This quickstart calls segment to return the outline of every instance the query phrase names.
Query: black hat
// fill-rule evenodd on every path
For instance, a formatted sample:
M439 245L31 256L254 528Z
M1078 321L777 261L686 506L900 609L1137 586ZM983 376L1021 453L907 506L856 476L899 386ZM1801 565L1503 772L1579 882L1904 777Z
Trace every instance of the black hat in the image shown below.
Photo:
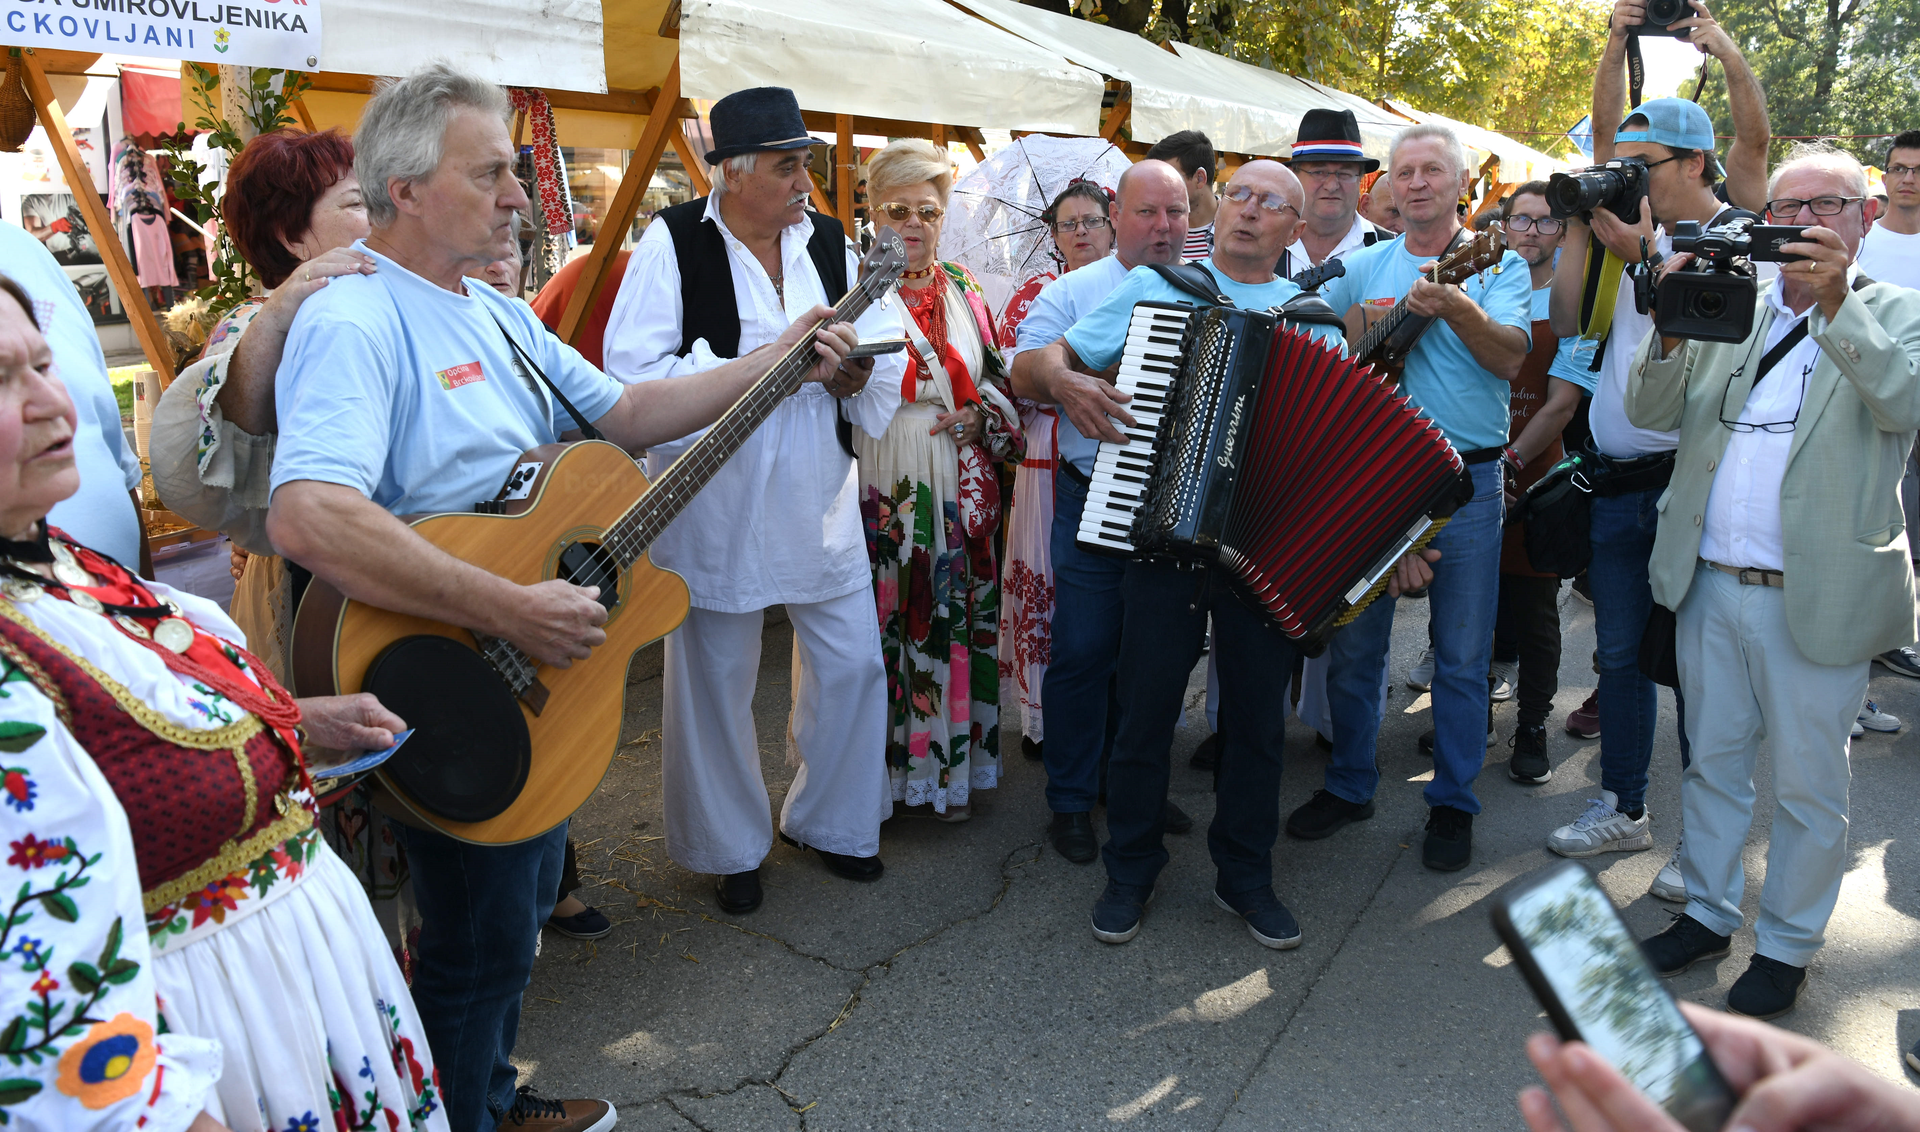
M708 116L715 148L706 154L707 163L714 165L734 156L757 151L805 148L817 143L817 139L809 136L793 90L781 87L757 87L731 93L714 104Z
M1364 155L1357 119L1351 110L1316 109L1307 110L1302 119L1292 148L1290 161L1307 160L1356 162L1362 166L1361 173L1369 173L1379 169L1380 161Z

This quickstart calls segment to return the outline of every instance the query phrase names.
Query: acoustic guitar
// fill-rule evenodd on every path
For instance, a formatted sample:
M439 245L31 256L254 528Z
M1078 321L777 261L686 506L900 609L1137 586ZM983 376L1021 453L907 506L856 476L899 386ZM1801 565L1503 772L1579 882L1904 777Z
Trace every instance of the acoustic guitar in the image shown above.
M1371 364L1391 382L1398 381L1408 355L1434 319L1412 314L1404 296L1391 309L1355 303L1345 315L1349 341L1355 343L1352 356L1362 364ZM1497 267L1506 249L1503 231L1495 225L1438 259L1428 277L1431 282L1457 285L1488 269Z
M442 513L408 518L413 530L440 549L519 584L558 579L600 587L607 642L565 669L543 665L506 640L481 636L461 626L387 611L348 598L316 576L295 617L291 657L296 694L306 696L372 691L416 732L375 776L416 819L458 840L503 845L538 837L566 820L597 788L616 754L631 656L681 625L691 601L684 579L649 562L648 548L777 407L798 388L815 361L815 330L776 363L651 484L629 453L607 442L583 441L542 446L523 454L498 497L474 513ZM892 291L906 263L903 243L891 229L882 229L880 240L862 261L860 280L836 306L836 321L853 321Z

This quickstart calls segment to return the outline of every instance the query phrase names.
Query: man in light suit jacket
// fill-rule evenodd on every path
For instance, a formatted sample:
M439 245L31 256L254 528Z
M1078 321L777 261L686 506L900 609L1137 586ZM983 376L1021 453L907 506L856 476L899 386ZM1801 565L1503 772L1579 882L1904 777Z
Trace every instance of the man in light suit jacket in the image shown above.
M1784 246L1799 255L1761 294L1751 334L1737 345L1648 336L1633 364L1626 399L1627 414L1638 427L1681 430L1676 467L1660 511L1651 569L1653 600L1677 613L1677 656L1693 758L1681 781L1686 834L1680 863L1688 894L1687 913L1642 946L1663 976L1730 953L1730 935L1741 926L1742 860L1754 802L1753 767L1762 735L1769 741L1777 802L1751 966L1731 987L1727 1007L1737 1013L1768 1019L1793 1008L1836 901L1846 861L1849 729L1861 705L1872 657L1915 639L1914 581L1898 489L1920 414L1920 292L1863 279L1853 262L1874 210L1859 163L1835 149L1798 147L1769 184L1768 222L1808 227L1804 241Z

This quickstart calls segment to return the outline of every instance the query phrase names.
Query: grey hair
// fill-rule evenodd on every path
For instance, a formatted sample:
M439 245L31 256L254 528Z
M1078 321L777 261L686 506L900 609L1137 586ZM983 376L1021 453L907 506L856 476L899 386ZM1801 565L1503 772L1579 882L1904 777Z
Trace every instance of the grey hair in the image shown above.
M1855 157L1825 141L1799 142L1791 147L1784 159L1772 172L1767 187L1767 196L1771 199L1778 183L1784 174L1798 166L1809 166L1838 173L1848 180L1849 196L1867 196L1867 177L1864 167Z
M1420 123L1403 128L1393 137L1387 169L1392 170L1399 149L1408 142L1426 139L1440 140L1457 176L1464 175L1470 167L1466 151L1457 134L1447 126L1431 123Z
M713 167L716 175L712 177L710 195L716 199L724 195L726 174L745 175L756 171L758 158L761 151L756 150L726 158L717 166Z
M501 87L436 61L402 79L382 79L364 110L354 138L355 170L370 223L376 228L390 225L398 215L388 187L391 180L414 181L430 177L442 161L445 132L457 110L471 108L507 121L512 110L508 97Z

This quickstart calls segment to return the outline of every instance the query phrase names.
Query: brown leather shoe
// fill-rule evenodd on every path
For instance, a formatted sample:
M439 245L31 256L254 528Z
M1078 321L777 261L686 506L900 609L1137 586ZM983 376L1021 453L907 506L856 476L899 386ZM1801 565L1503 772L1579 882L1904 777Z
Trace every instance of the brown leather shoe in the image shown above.
M617 1112L608 1101L587 1099L552 1100L539 1096L531 1086L520 1086L514 1103L501 1122L501 1128L525 1129L529 1132L608 1132L617 1123Z

